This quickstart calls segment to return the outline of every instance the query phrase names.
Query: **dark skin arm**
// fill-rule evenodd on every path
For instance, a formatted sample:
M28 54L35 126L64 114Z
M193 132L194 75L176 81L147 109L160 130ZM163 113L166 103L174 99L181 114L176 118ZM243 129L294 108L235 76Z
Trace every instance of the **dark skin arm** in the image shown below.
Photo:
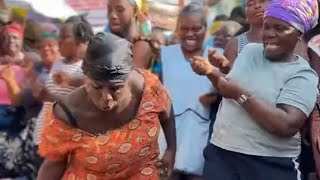
M307 118L305 114L300 110L294 107L287 105L279 104L275 107L253 96L252 95L242 106L255 121L269 132L280 137L291 137L295 135L303 126ZM219 91L224 98L229 99L238 100L241 95L250 93L247 90L239 84L230 80L226 78L219 72L201 61L194 61L192 64L193 70L200 75L206 75L212 83ZM208 68L212 69L208 74Z
M58 180L62 179L62 177L65 171L67 164L67 157L65 160L59 161L51 161L47 159L46 158L39 170L37 180ZM65 120L63 121L68 122L65 114L59 105L56 105L53 110L54 114L57 119Z
M152 56L152 53L151 48L149 43L145 41L136 41L133 46L133 67L143 69L147 69L149 68L150 60Z
M61 180L65 170L67 162L65 159L65 161L61 161L57 162L51 161L46 159L41 166L39 170L37 180Z
M236 38L234 38L230 40L226 45L224 51L224 56L230 61L231 67L232 65L235 61L238 55L238 39ZM227 74L230 70L230 68L228 72L224 72Z
M168 168L168 177L170 177L172 175L174 166L176 149L176 138L175 121L174 117L173 108L172 106L169 106L166 110L159 114L159 117L161 125L163 129L167 144L167 148L164 155L162 159L162 163Z
M133 53L133 67L136 68L143 69L147 69L149 68L150 60L152 56L152 53L151 48L149 42L142 40L138 40L136 39L140 39L141 36L137 27L136 26L136 21L134 20L132 20L130 25L129 27L128 34L124 35L125 39L126 39L132 43L133 43L132 51Z
M288 105L282 104L278 104L277 107L274 107L258 99L259 98L252 97L242 106L250 115L256 122L266 129L272 134L282 137L291 137L295 135L304 125L306 121L307 117L302 111L294 107Z
M173 110L172 106L170 106L170 108L161 113L159 117L161 125L164 131L165 136L167 144L167 149L169 149L175 151L176 149L176 139L175 132L176 134L175 127L175 122Z

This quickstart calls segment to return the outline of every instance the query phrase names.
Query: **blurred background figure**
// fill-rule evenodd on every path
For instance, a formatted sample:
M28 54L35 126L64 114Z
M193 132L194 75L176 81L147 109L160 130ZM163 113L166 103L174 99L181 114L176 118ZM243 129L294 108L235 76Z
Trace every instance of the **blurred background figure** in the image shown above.
M24 36L24 31L23 27L19 24L15 22L11 22L11 23L5 26L4 27L2 31L1 37L2 41L1 48L1 52L0 63L4 64L9 62L14 63L19 63L23 61L24 55L22 51L23 42Z
M142 32L142 28L143 29L148 32L148 28L144 29L138 20L142 16L139 5L136 0L109 0L107 5L108 11L108 15L110 32L128 40L133 44L133 66L137 68L150 69L150 66L152 58L152 51L150 41L151 40L144 35L151 33L151 28L149 33L145 32Z
M93 36L93 31L91 26L86 20L83 16L73 16L68 18L62 27L61 27L59 39L59 50L64 59L57 60L53 63L46 81L45 82L45 87L38 85L35 87L41 87L41 89L35 91L42 100L44 104L40 113L37 120L37 124L35 132L35 140L38 145L40 141L41 131L47 109L50 105L53 102L62 100L76 88L83 85L83 73L81 69L83 59L85 55L87 49L87 45L90 40ZM59 55L57 54L51 57L59 57ZM55 47L53 51L54 51L58 48ZM43 52L43 56L47 53Z
M2 54L0 58L0 109L0 178L11 178L22 177L24 172L22 170L24 164L23 160L25 159L23 149L24 141L23 132L27 123L24 118L25 112L24 108L16 104L15 105L16 95L20 93L21 87L25 79L25 73L21 65L25 55L21 52L24 28L19 24L14 22L7 25L3 28L1 36L2 42L1 46Z
M229 20L232 20L237 22L242 25L242 33L240 30L237 35L242 34L244 32L248 31L250 29L250 25L248 23L245 11L245 8L242 6L238 6L236 7L231 11L230 15Z
M228 60L232 63L233 63L237 56L248 43L262 43L262 37L263 19L265 10L269 4L269 0L245 0L245 16L250 27L250 29L248 32L244 32L238 36L234 38L226 45L224 54ZM237 19L236 15L231 19Z
M207 39L204 44L204 47L212 47L216 32L220 29L223 23L228 20L228 16L223 14L224 15L218 15L214 20L211 26L209 33L210 33L208 38Z
M42 109L43 103L45 101L48 94L47 90L45 86L46 83L49 77L49 73L54 63L62 59L62 57L59 51L58 38L55 34L52 34L48 32L44 32L40 35L39 39L40 39L39 45L40 49L39 48L41 59L41 63L36 66L36 74L31 84L31 87L32 97L34 97L37 103L40 103ZM39 140L40 132L35 130L34 134L34 138L35 144L38 144ZM41 123L41 120L37 120L36 123L36 127L39 127ZM34 118L38 117L39 111Z
M302 173L307 180L312 180L312 178L319 179L320 175L320 150L319 146L320 128L320 99L318 96L317 102L309 122L303 132L302 141L302 153L300 158L301 164L301 169ZM309 31L305 33L303 38L303 42L308 45L308 55L310 58L310 64L313 69L317 72L318 76L320 76L320 22L318 18L318 25ZM318 11L320 8L318 5ZM319 89L319 84L318 87Z
M216 48L220 48L224 50L226 45L231 39L235 37L236 34L240 31L243 26L235 21L234 21L228 20L230 21L225 21L219 29L215 34L214 42L213 43L213 47Z

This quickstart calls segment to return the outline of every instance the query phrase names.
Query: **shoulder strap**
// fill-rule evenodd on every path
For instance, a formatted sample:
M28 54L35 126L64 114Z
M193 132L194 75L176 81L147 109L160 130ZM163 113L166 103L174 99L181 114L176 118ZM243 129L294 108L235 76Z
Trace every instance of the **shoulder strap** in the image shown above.
M68 119L68 120L72 126L77 127L78 127L77 122L73 115L72 114L72 113L68 107L63 103L60 101L58 101L54 103L53 107L56 107L54 106L59 105L62 109L66 115Z

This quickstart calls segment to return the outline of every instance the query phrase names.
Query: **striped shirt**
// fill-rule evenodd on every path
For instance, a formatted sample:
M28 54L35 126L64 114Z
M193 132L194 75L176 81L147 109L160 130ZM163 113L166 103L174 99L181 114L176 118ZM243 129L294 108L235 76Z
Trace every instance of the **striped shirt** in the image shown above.
M83 61L79 61L77 62L72 64L68 64L63 61L65 60L60 60L56 62L55 62L52 67L50 71L49 76L45 84L45 86L49 94L53 97L55 101L61 99L72 92L72 91L76 89L78 87L70 87L72 86L67 87L58 85L54 80L53 76L57 73L61 72L64 73L70 77L75 80L78 79L82 79L83 77L83 73L81 68L82 62ZM37 119L36 124L34 135L34 139L36 144L40 143L41 134L44 120L46 111L47 113L47 108L51 106L49 105L53 103L52 102L45 102L39 114Z

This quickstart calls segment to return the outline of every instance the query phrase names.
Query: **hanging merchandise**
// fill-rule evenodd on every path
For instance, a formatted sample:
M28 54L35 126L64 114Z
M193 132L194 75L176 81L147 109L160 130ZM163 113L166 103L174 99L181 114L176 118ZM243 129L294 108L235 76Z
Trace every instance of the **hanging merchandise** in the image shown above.
M152 22L153 26L162 28L168 30L174 31L174 30L176 27L176 20L179 10L179 4L178 0L174 3L173 1L168 2L163 0L162 1L158 0L153 0L149 2L149 16Z
M150 35L152 31L152 24L149 18L150 18L149 13L149 4L148 0L136 0L139 10L138 16L138 20L140 28L142 35L146 37Z
M69 17L77 14L77 12L72 9L65 1L66 0L4 0L5 5L10 8L27 9L31 9L36 12L46 17L51 18L65 19ZM20 14L24 14L24 12L20 10L14 10L16 11Z

